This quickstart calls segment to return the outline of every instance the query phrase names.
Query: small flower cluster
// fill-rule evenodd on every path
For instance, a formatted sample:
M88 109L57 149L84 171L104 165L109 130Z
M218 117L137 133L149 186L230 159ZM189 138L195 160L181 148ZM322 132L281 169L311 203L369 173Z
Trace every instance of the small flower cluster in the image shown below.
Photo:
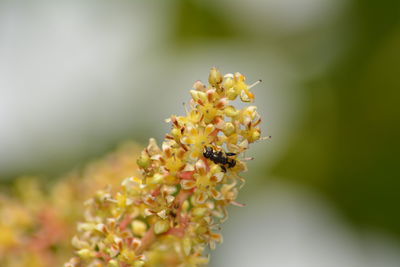
M78 224L78 235L72 240L77 256L72 258L65 266L198 266L208 264L208 258L203 254L207 247L214 249L216 244L223 240L218 232L219 226L227 217L226 207L230 204L242 206L235 201L240 187L244 180L238 174L247 169L243 158L239 157L250 144L260 139L260 130L258 126L261 121L255 106L248 106L240 110L230 105L230 101L240 98L244 102L252 102L254 97L245 81L245 77L239 73L222 75L216 68L212 68L209 75L209 86L197 81L191 91L190 109L186 111L186 116L172 116L167 120L172 126L160 148L154 139L150 139L149 145L142 152L137 161L142 173L141 177L129 177L124 180L119 191L113 194L107 191L98 191L95 197L86 202L85 221ZM205 155L205 148L212 148L212 154L219 159L213 161ZM228 159L235 164L225 164Z
M140 147L131 141L122 145L115 151L98 160L91 162L82 169L73 171L59 178L52 185L44 184L48 181L34 177L21 177L16 179L14 183L6 188L8 192L0 193L0 267L46 267L61 266L70 258L73 248L70 241L75 232L77 221L81 219L83 211L82 203L89 198L98 190L107 186L120 184L122 180L128 176L139 172L135 159L140 155Z

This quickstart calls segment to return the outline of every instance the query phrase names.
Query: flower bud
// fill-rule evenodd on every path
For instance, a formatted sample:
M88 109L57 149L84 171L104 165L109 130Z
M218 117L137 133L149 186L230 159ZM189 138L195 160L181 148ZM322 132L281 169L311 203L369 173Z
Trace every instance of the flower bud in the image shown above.
M207 211L207 208L203 207L195 207L192 212L192 214L196 217L200 217L204 216Z
M150 138L149 141L149 145L147 147L148 152L150 156L152 156L158 154L160 152L160 148L159 148L155 139L154 138Z
M88 259L92 257L94 253L94 252L89 249L82 249L77 252L77 253L80 257L84 259Z
M253 142L260 139L260 132L258 131L253 131L251 138L252 136L252 140Z
M226 94L228 99L231 100L235 100L238 95L238 94L235 89L236 88L231 87L231 88L227 90Z
M225 123L223 130L223 131L226 136L229 136L235 132L235 129L234 125L230 122L226 122L228 123Z
M237 110L232 106L229 106L224 109L225 114L229 117L237 117L235 116L239 115L240 112Z
M163 219L167 219L168 218L166 210L165 209L157 213L158 216Z
M137 165L140 167L145 169L149 167L151 161L149 155L147 153L143 152L142 152L140 157L137 160Z
M198 91L206 91L206 86L200 81L196 81L193 85L193 89L197 90Z
M179 129L175 128L174 127L171 131L171 135L176 139L179 139L181 135L181 131Z
M160 220L156 222L154 226L154 230L155 234L161 234L169 230L169 221L167 220Z
M88 242L79 240L80 239L76 236L74 236L71 243L73 246L74 247L78 249L82 249L82 248L90 246Z
M107 232L107 229L105 225L101 223L99 224L97 224L95 228L96 230L104 234L108 233Z
M147 229L147 227L145 223L139 220L134 220L131 224L132 231L134 234L134 235L142 237L145 233Z
M119 267L119 264L117 260L116 259L112 259L108 262L107 267Z
M233 87L234 85L233 75L225 75L225 78L223 82L223 86L225 89L226 90L227 90Z
M213 67L210 71L208 80L210 85L212 85L214 87L221 83L223 78L221 73L220 72L217 68Z
M162 183L160 182L164 179L164 175L160 174L161 173L157 173L152 176L153 177L148 177L147 179L147 183L150 184L157 184Z
M186 256L189 256L191 249L191 240L188 238L184 238L182 242L183 248L183 250Z

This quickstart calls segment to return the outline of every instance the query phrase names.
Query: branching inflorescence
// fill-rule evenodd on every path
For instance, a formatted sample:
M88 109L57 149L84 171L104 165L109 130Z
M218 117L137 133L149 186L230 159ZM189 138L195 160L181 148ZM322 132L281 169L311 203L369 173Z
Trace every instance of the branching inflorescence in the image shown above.
M244 102L252 102L254 97L245 81L245 77L239 73L222 75L216 68L212 68L209 75L209 87L199 81L195 82L191 91L190 109L186 111L186 116L172 116L167 121L172 123L172 129L166 136L160 148L154 139L150 139L149 145L142 152L137 162L143 177L129 177L124 180L119 191L113 194L106 190L98 191L95 197L86 202L85 222L78 224L78 235L71 241L76 249L76 255L64 266L200 266L209 263L204 251L208 246L212 249L223 240L221 235L217 232L221 223L227 218L226 207L230 204L241 206L236 200L238 190L245 180L238 175L247 168L241 155L248 147L250 143L260 140L260 130L258 126L261 121L255 106L248 106L242 109L237 109L228 103L239 97ZM217 157L229 157L225 160ZM215 153L213 158L211 152Z

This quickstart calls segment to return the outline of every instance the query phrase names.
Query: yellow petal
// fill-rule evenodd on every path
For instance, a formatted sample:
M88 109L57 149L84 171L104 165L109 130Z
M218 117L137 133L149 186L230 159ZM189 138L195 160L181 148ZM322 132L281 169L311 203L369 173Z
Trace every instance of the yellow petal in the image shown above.
M182 188L186 190L188 190L192 189L196 185L195 181L191 180L182 180L181 183Z
M215 129L214 125L212 124L208 124L205 129L204 132L205 135L207 136L211 134Z

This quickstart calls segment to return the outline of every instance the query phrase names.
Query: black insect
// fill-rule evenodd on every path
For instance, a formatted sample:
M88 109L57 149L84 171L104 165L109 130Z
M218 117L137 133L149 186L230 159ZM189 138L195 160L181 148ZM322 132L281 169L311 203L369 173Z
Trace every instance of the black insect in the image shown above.
M229 152L225 153L221 151L214 151L212 147L207 147L206 145L204 153L203 154L204 157L209 159L220 166L224 172L226 172L226 168L233 168L236 164L236 160L234 159L229 158L230 156L234 156L237 154Z

